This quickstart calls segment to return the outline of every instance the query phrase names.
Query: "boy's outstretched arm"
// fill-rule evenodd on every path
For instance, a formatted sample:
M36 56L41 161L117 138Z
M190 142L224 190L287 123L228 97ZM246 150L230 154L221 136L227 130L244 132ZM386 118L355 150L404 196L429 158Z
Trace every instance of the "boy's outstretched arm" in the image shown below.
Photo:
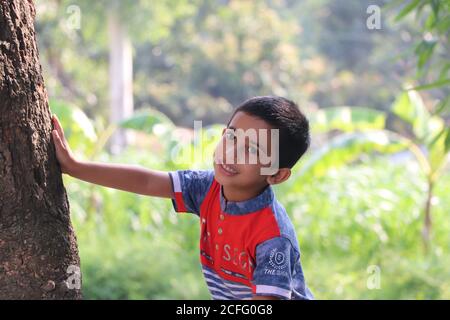
M52 133L57 157L63 173L68 174L76 178L92 183L102 185L108 187L145 195L160 197L173 198L173 192L170 178L167 172L146 169L138 166L117 164L110 164L94 162L80 161L75 159L65 138L63 130L55 114L52 118L54 126Z

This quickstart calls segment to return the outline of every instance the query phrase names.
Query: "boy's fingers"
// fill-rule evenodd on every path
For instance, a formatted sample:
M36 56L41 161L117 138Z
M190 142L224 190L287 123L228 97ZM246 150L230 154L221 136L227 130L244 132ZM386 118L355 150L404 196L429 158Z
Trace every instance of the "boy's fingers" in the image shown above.
M64 132L60 123L56 115L54 113L52 117L55 129L57 130L58 135L60 138L64 138Z
M58 134L61 129L61 126L58 119L56 115L54 114L52 118L53 119L54 127L58 132Z
M53 130L52 132L54 140L55 145L57 148L61 148L62 146L62 142L57 130Z
M58 133L56 129L54 129L53 128L52 133L55 143L58 143L59 137Z

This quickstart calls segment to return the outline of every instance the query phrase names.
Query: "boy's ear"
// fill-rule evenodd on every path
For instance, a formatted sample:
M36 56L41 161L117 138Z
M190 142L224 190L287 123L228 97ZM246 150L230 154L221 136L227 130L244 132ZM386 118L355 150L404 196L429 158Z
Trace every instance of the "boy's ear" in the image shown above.
M290 177L291 173L291 169L289 168L282 168L278 169L277 173L273 175L267 177L266 180L268 184L273 185L281 183L285 181Z

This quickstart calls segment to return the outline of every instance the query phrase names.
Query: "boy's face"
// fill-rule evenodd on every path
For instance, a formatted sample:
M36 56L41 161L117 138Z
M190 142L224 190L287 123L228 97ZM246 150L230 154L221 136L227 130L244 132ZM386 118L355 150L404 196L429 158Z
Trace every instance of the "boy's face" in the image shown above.
M218 144L214 153L214 163L215 177L219 184L228 187L241 188L249 188L262 187L267 184L267 175L262 174L261 169L263 168L270 167L271 163L267 163L272 153L272 136L271 131L273 128L266 122L258 117L252 116L244 112L237 112L232 119L228 127L224 130L220 141Z

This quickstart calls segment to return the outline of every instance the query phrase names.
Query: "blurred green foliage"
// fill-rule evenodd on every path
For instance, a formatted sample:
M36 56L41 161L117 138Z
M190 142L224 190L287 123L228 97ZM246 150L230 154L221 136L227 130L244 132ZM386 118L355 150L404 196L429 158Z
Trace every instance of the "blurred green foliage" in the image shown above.
M348 146L335 154L333 162L319 161L322 173L304 174L311 171L308 165L321 151L313 151L297 167L289 181L274 188L277 196L286 208L296 228L301 246L304 269L309 285L319 299L450 299L450 261L446 252L450 244L449 222L450 199L446 196L450 191L450 176L448 172L437 182L433 199L434 227L429 252L423 253L420 235L423 217L422 206L427 194L427 181L420 172L420 165L414 158L398 159L394 156L372 153L380 150L369 145L363 152L358 147L355 153ZM209 295L201 274L198 253L198 218L188 214L175 214L169 200L145 197L88 184L66 176L65 184L69 192L72 216L77 233L82 264L84 294L87 299L208 299ZM94 159L111 162L135 163L151 168L165 170L196 167L210 168L212 150L217 142L220 126L207 127L201 138L205 156L192 165L192 154L199 155L201 150L195 146L192 136L188 142L174 145L177 129L167 131L163 140L155 132L146 130L145 124L173 126L165 117L150 111L139 113L122 124L146 132L140 139L148 142L129 146L122 155L113 156L101 151ZM83 119L80 127L86 126L85 118L72 113L62 113L58 116L73 127L77 127L78 119ZM88 138L90 132L80 129L67 131L69 143ZM374 265L379 272L380 288L374 288L369 285ZM351 133L367 143L367 132ZM162 153L152 152L155 137ZM335 112L330 124L340 124ZM180 152L167 156L175 145ZM406 146L394 146L394 151L402 150ZM380 117L367 116L377 122ZM321 130L322 123L316 127Z
M296 228L302 252L302 262L308 284L318 299L450 299L450 260L446 253L450 244L448 213L450 209L450 177L448 173L436 191L433 242L433 248L427 256L423 254L420 236L422 221L421 207L426 187L423 181L416 173L419 168L413 163L392 165L388 159L368 159L360 164L335 170L325 177L316 179L312 184L303 184L299 178L288 185L276 188L277 197L285 205ZM174 212L169 200L153 199L98 187L94 187L93 194L81 191L87 188L87 184L65 177L65 182L69 191L72 215L77 234L82 264L84 294L86 299L210 299L200 269L198 247L199 232L198 219L188 214L180 215ZM367 284L370 274L367 269L372 265L380 266L381 288L369 290ZM143 159L135 161L150 168L158 164ZM128 158L135 156L131 151L124 156ZM112 161L124 161L113 157Z
M286 208L298 232L306 280L318 299L450 299L450 262L447 252L450 245L450 197L450 176L446 164L450 147L449 112L449 26L450 0L371 1L295 0L193 0L135 1L37 0L37 29L41 58L52 111L58 114L74 151L81 158L110 162L136 163L152 169L169 170L211 167L213 151L222 127L234 107L251 96L273 94L286 96L296 101L312 120L313 146L287 182L275 188L277 196ZM65 177L81 255L85 297L89 299L208 299L209 295L201 275L198 254L198 219L188 215L176 215L169 200L154 199L104 188ZM108 52L107 19L112 10L118 14L133 43L133 53L135 115L121 123L108 123ZM118 127L136 130L134 142L122 154L113 156L104 150L109 138ZM368 5L379 5L382 9L381 30L369 30L366 25ZM191 129L194 120L203 120L203 135L197 138ZM380 277L380 289L372 288L370 283L378 273ZM80 28L68 27L79 12ZM423 230L429 229L425 253L422 244ZM434 222L427 227L427 217Z
M415 41L414 52L417 60L417 78L424 78L433 79L433 83L424 84L419 88L424 89L429 89L447 86L450 84L450 80L449 43L450 36L448 32L450 28L450 1L446 0L420 0L400 1L396 0L391 2L388 6L392 7L402 5L402 9L395 18L395 21L402 21L411 16L420 24L422 36ZM447 98L445 108L449 108L449 102Z
M393 165L388 158L369 158L359 164L334 170L324 177L315 179L313 183L304 183L300 178L275 188L279 200L285 205L296 228L301 246L304 269L308 283L318 299L450 299L450 261L446 253L450 244L448 215L450 202L447 196L450 191L450 175L446 175L436 189L434 211L434 227L431 252L424 256L421 244L422 208L427 186L417 172L419 166L414 162ZM88 184L66 177L66 185L69 191L72 215L77 233L82 264L84 294L87 299L145 299L208 299L209 295L201 275L198 254L199 231L197 218L188 214L175 214L169 200L154 199L97 187L88 192ZM161 165L159 161L147 161L148 157L138 157L130 150L121 157L104 160L123 162L132 158L136 163L153 168ZM372 290L367 289L368 269L372 265L380 266L381 288Z
M194 119L202 119L206 124L223 123L232 109L251 96L273 94L289 96L305 109L313 111L323 107L346 105L353 106L369 106L386 111L404 84L409 81L415 86L429 84L439 79L448 79L448 66L440 64L436 68L431 58L424 67L433 66L435 73L416 75L416 58L413 51L417 41L425 36L412 14L398 22L395 18L402 9L402 5L381 12L382 28L378 30L369 30L366 25L368 5L379 5L382 9L388 1L381 0L371 1L347 0L345 4L331 0L260 0L254 1L218 0L125 1L37 0L38 13L36 27L41 58L46 76L46 84L51 96L77 105L98 122L104 121L108 114L108 13L117 10L133 42L134 91L135 109L153 107L164 113L178 126L191 127ZM438 102L448 103L448 85L433 90L425 96L430 109ZM448 42L443 35L433 51L435 57L448 62ZM442 3L437 21L446 21L446 7ZM79 12L80 28L69 28L69 24ZM423 12L429 12L427 4ZM440 78L436 73L442 71Z

